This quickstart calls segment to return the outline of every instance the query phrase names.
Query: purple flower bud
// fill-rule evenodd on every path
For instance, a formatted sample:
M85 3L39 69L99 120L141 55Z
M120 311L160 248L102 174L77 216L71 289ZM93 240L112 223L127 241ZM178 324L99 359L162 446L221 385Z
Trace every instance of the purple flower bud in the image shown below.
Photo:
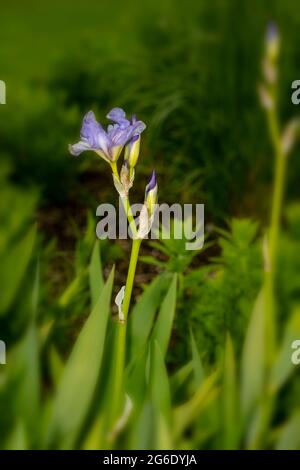
M276 62L279 52L280 38L278 29L277 25L273 22L269 22L266 33L266 53L268 60L272 63Z
M149 215L151 218L154 213L155 207L157 200L157 193L158 189L155 170L153 171L146 187L145 192L145 201Z
M152 191L157 185L156 174L154 170L153 170L151 175L148 181L146 188L146 195L148 195L150 191Z
M138 238L144 238L147 234L151 228L153 221L155 212L157 205L157 195L158 189L155 170L153 171L148 181L145 191L145 199L143 207L140 214L139 223Z
M270 21L267 27L266 36L266 42L270 43L271 42L275 39L277 39L278 35L279 35L278 28L275 22L274 21Z
M135 134L130 141L130 143L131 145L139 139L140 135L139 134Z

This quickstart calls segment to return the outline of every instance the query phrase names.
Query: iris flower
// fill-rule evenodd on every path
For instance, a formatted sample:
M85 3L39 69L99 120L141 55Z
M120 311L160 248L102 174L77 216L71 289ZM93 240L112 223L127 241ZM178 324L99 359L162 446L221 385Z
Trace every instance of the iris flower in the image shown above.
M129 121L126 117L126 113L120 108L114 108L107 114L107 118L111 120L114 124L109 124L106 131L97 121L93 112L89 111L84 117L81 130L79 142L69 146L70 153L76 156L80 155L83 151L90 150L94 151L106 161L110 163L117 161L124 146L131 141L136 141L147 126L143 122L136 119L134 114Z

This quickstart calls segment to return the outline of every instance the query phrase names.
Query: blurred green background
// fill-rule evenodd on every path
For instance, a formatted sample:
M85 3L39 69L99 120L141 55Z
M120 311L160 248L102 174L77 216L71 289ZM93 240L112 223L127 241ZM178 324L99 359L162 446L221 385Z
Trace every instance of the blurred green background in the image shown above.
M88 0L81 2L66 0L14 0L7 2L1 0L0 77L7 85L7 104L0 107L0 210L1 230L0 239L2 294L0 305L0 337L12 346L18 343L28 325L28 315L32 302L32 282L39 264L39 319L45 344L51 338L62 358L68 354L88 311L88 291L85 267L89 262L94 241L95 209L101 203L116 200L107 165L92 155L84 154L77 159L68 154L68 144L77 142L83 114L92 108L102 123L108 110L116 105L122 107L129 113L135 113L147 124L135 184L135 201L141 200L148 176L154 167L158 175L159 202L205 203L205 216L210 243L205 251L190 258L180 251L182 247L169 247L162 255L157 247L144 246L142 253L146 262L139 266L134 297L138 298L145 285L165 268L181 275L177 315L167 358L169 370L173 372L187 361L190 351L189 331L192 326L201 357L209 368L223 347L225 329L230 330L237 351L241 350L247 322L262 279L260 246L257 241L269 219L273 171L273 155L264 115L257 96L266 25L272 18L278 25L282 40L281 45L279 94L281 120L285 121L297 114L297 108L291 104L291 82L299 77L300 49L298 45L300 10L298 0L186 0L155 0L140 2L136 0ZM299 185L300 161L297 146L289 162L285 198L278 284L279 325L283 324L294 307L300 302L299 255ZM113 263L117 261L116 283L121 287L126 276L128 247L126 243L105 244L101 254L105 277ZM284 399L276 420L298 406L300 383L296 380L283 393ZM9 412L1 414L1 429L12 429L19 411L16 398ZM44 365L42 386L45 390L51 382L49 369ZM161 264L157 266L149 257L159 258ZM37 227L37 236L32 233L32 224Z
M299 57L296 42L300 19L296 1L242 1L234 0L205 2L147 1L140 5L134 1L89 1L84 4L67 1L39 2L30 0L25 3L16 1L1 5L2 28L0 33L1 47L0 53L1 77L7 84L7 105L1 108L1 161L6 157L11 161L15 181L26 186L31 183L42 189L42 201L48 205L65 200L75 186L84 163L70 158L66 152L67 144L77 139L81 115L92 107L101 119L110 107L118 105L135 112L148 124L141 171L147 173L154 165L160 174L161 200L204 200L207 205L207 215L223 219L227 214L255 214L266 210L270 180L270 150L257 97L257 83L259 79L263 37L266 25L270 18L278 20L282 36L281 95L283 117L295 112L290 103L290 85L297 75ZM288 187L291 197L296 195L299 159L294 159ZM81 191L76 185L76 199L80 201ZM100 166L99 173L107 169Z

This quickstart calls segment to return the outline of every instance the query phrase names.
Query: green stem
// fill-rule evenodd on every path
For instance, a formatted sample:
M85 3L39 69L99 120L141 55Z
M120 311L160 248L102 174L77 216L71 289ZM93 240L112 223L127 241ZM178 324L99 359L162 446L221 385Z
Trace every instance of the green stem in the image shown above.
M276 349L276 321L274 296L275 290L275 279L280 228L280 223L284 193L284 189L286 169L286 157L283 153L281 147L281 141L279 124L276 109L269 111L268 117L270 133L275 155L274 182L271 213L270 227L268 240L267 261L267 267L265 271L265 306L266 316L265 335L266 355L265 374L266 372L265 386L262 398L261 409L261 421L260 432L254 446L256 448L262 448L269 424L272 418L274 407L274 397L272 392L269 387L269 380L271 368L274 360L274 356Z
M116 177L118 175L117 162L111 162L110 164L114 175L115 173Z
M142 239L135 239L132 244L132 248L129 267L128 272L123 303L122 308L124 316L126 322L128 314L130 303L132 291L134 280L136 268L141 243Z
M267 263L267 268L265 274L266 315L267 367L272 363L275 349L276 339L275 302L274 304L275 280L277 258L278 244L280 228L280 221L283 201L286 166L286 157L282 151L281 142L281 135L276 108L269 111L268 118L270 134L275 154L274 183L272 201L271 215L267 254L268 258Z
M130 260L127 276L124 298L122 305L123 319L119 319L116 326L115 350L114 361L114 368L112 380L112 392L110 398L111 402L110 407L110 414L109 425L112 432L116 421L120 415L124 399L124 376L126 352L126 340L127 320L130 304L134 280L140 247L142 240L137 238L137 231L128 196L121 199L131 230L133 238ZM116 178L120 181L119 175L116 162L112 162L111 165L112 171ZM111 437L114 438L113 431Z
M269 238L269 254L271 267L271 271L274 275L276 268L276 262L280 225L280 221L282 206L284 191L284 187L286 168L286 158L281 149L280 132L278 122L275 111L271 111L269 118L269 122L271 135L275 152L275 170L271 217L270 233Z
M126 338L127 320L130 304L134 280L139 251L142 239L135 239L132 244L132 248L126 284L125 289L125 293L122 308L124 319L118 321L116 333L116 346L114 362L114 367L113 386L111 398L111 407L112 413L110 421L110 425L113 426L120 414L124 396L124 373L125 367L126 345Z
M130 201L128 196L125 198L121 198L122 202L128 221L129 225L131 230L132 236L134 239L137 237L137 230L133 215L131 209Z

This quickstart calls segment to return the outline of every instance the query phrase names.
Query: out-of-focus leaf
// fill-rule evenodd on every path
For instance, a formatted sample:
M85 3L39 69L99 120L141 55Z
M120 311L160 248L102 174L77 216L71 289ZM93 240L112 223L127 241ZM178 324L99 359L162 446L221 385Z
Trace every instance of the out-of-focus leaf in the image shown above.
M193 370L193 361L189 361L188 363L183 366L171 376L170 380L171 390L174 393L185 383L190 376Z
M49 358L49 365L51 378L54 384L57 385L63 372L64 366L62 361L57 351L53 345L50 349Z
M163 355L160 349L159 344L156 340L151 344L150 351L150 370L149 383L153 402L159 412L164 418L168 420L170 419L171 405L170 392L168 376L165 365Z
M37 263L35 279L33 285L31 300L32 299L31 305L32 309L32 316L35 320L37 316L37 315L39 299L40 287L40 271L39 262Z
M174 410L173 421L173 432L174 438L178 439L182 434L208 406L208 405L214 401L217 395L218 391L216 384L219 373L215 372L208 377L207 377L199 388L193 396L189 401L181 405Z
M139 257L139 259L140 261L145 263L146 264L162 267L166 266L165 265L163 262L158 260L151 256L143 256Z
M50 444L58 442L62 448L72 448L85 419L90 408L101 368L107 323L110 310L110 304L114 272L113 269L108 279L93 310L80 333L70 356L65 367L54 398L52 417L50 422L49 439Z
M89 267L89 278L91 294L92 304L93 308L95 306L99 297L101 291L104 285L102 270L102 265L100 255L100 242L101 241L97 240L94 246Z
M264 358L265 322L265 302L264 289L262 289L257 297L250 319L243 348L241 372L241 406L244 417L247 417L260 397L263 389L264 371L265 362Z
M84 450L99 450L101 447L101 441L103 437L104 427L105 429L105 424L104 422L105 418L104 414L99 414L94 423L89 430L89 431L83 443L82 448Z
M173 446L171 434L170 427L167 421L163 415L159 415L157 421L158 421L157 428L157 436L155 448L157 450L169 450L173 448Z
M32 227L27 233L24 238L19 241L8 251L3 255L1 260L0 281L0 287L1 291L0 300L0 315L5 313L12 303L16 296L16 293L21 283L31 257L36 235L36 228Z
M271 373L270 384L271 390L274 394L284 384L291 374L295 368L291 360L291 356L293 351L291 348L292 342L296 339L300 338L300 308L298 305L293 312L287 324L281 347L279 351L273 367Z
M134 426L132 426L130 430L131 432L129 440L129 449L135 449L144 450L151 449L155 448L156 435L157 429L157 421L155 409L152 402L148 398L144 404L140 412L134 421Z
M166 274L162 274L157 277L144 292L134 307L131 315L129 319L129 326L128 330L130 338L130 360L134 361L146 346L148 337L149 337L153 324L154 318L157 310L161 302L162 297L170 282L170 276Z
M290 419L280 432L276 447L277 450L300 450L300 435L299 431L300 427L300 410L297 410Z
M222 396L224 433L224 449L235 449L237 445L238 419L238 402L236 376L236 367L233 346L229 333L227 334L224 359L223 392Z
M174 274L169 288L161 307L159 313L153 332L152 337L152 341L157 342L160 350L163 356L165 356L168 346L170 338L176 306L176 296L177 276L178 275Z
M21 420L16 425L9 437L6 443L5 448L7 450L26 450L28 449L28 445L26 437L26 432L24 424Z
M12 353L11 361L15 365L11 372L18 377L18 385L15 391L15 405L17 414L26 428L31 439L35 439L38 432L38 428L37 424L40 410L40 375L39 352L39 348L36 328L33 322L29 326L24 336Z
M136 407L143 402L145 398L146 388L146 375L147 353L147 349L145 349L136 359L132 364L132 365L127 371L126 385L126 389L129 395L133 400Z
M192 330L190 331L191 339L192 359L194 375L195 385L197 389L199 388L205 377L205 375L202 363L196 343Z
M60 297L58 301L58 305L61 307L65 308L69 303L73 301L75 297L79 294L82 289L82 287L84 284L85 273L84 272L80 272L72 281L63 292Z

